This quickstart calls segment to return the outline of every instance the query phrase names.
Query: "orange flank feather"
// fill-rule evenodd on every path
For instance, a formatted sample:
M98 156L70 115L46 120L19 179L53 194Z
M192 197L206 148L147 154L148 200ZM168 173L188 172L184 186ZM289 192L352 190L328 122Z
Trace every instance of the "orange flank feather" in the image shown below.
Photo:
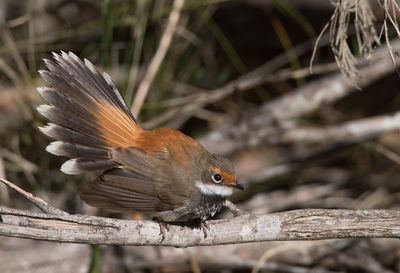
M182 162L187 160L188 148L193 152L191 153L196 153L196 151L202 152L203 148L200 144L190 137L176 130L168 128L160 128L155 130L149 131L143 130L138 136L133 144L134 147L142 150L150 155L155 156L159 158L172 158L177 161Z

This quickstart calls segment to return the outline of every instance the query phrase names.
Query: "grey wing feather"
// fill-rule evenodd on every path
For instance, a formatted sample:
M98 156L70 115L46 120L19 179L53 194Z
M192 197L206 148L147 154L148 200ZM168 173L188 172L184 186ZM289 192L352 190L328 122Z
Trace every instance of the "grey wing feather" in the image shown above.
M136 211L153 212L169 210L173 209L173 204L163 201L157 190L156 183L162 183L162 181L155 181L154 174L155 169L152 163L153 158L149 156L139 149L131 147L129 148L117 148L113 149L111 156L114 162L117 162L120 167L105 172L98 178L86 186L81 193L81 198L87 203L92 206L99 207L113 211Z
M132 172L140 174L146 177L154 177L154 172L158 170L153 166L158 166L154 162L155 158L148 155L143 151L139 149L134 147L124 148L119 147L113 149L111 155L112 159L120 164L125 168L132 171Z
M153 187L151 180L139 174L120 168L118 169L110 170L85 187L81 193L81 198L89 205L106 209L106 210L123 212L124 211L131 211L154 212L172 209L170 205L161 201Z

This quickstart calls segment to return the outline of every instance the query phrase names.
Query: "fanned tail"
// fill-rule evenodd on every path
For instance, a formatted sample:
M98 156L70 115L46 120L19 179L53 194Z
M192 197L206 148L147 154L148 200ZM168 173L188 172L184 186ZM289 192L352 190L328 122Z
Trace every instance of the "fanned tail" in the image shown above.
M38 91L49 104L40 105L36 110L51 121L47 126L40 128L43 133L57 140L49 145L45 150L56 155L71 157L71 159L64 163L60 169L64 172L70 174L77 174L87 171L105 170L116 166L109 156L112 149L118 147L128 147L132 146L137 136L142 130L134 118L109 75L104 72L102 76L88 60L81 61L74 53L61 52L61 54L53 53L54 60L44 60L48 70L39 71L43 78L49 85L45 87L38 87Z

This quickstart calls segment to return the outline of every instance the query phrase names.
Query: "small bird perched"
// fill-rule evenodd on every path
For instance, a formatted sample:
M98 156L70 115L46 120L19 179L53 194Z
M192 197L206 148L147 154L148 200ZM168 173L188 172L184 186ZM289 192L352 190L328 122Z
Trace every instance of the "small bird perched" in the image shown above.
M62 52L59 54L53 53L54 60L44 60L48 70L39 71L48 86L36 89L49 104L40 105L37 109L39 113L51 121L47 126L39 128L43 133L57 140L49 144L46 149L50 153L71 158L62 165L61 171L68 174L79 174L85 172L94 172L100 176L83 188L81 198L89 205L116 212L137 211L149 214L163 222L185 222L190 220L199 219L206 235L203 224L209 218L218 212L235 189L244 189L237 181L232 163L224 157L212 154L192 138L176 130L163 128L150 131L142 129L136 121L109 75L105 73L101 75L88 60L81 61L75 54Z

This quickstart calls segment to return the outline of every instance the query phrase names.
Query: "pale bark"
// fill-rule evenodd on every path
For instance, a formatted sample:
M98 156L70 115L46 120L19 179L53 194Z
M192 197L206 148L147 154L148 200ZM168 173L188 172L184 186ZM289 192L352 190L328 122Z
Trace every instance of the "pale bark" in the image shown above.
M208 222L209 227L208 236L204 238L202 229L171 225L163 242L160 234L159 223L152 221L143 221L123 220L81 215L54 215L0 207L0 235L49 241L96 244L129 245L159 245L181 247L204 245L215 245L278 240L313 240L347 238L400 238L400 211L392 210L335 210L313 209L299 210L263 215L244 214L230 219L212 220Z

